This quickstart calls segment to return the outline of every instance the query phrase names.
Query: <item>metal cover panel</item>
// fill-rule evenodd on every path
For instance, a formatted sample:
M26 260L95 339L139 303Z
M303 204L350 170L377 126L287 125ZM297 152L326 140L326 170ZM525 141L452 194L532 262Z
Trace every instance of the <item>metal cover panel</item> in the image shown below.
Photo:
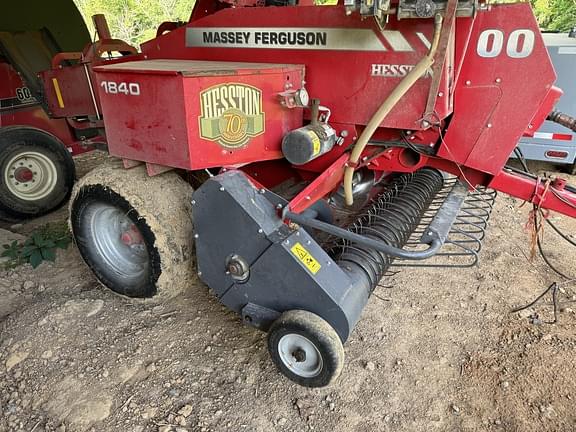
M111 154L118 157L173 167L194 170L282 158L281 141L287 132L302 125L303 109L288 109L281 104L278 94L285 91L287 83L296 88L301 87L304 77L304 66L286 66L289 70L283 70L284 66L258 64L256 69L244 63L157 60L130 62L96 68L97 85Z

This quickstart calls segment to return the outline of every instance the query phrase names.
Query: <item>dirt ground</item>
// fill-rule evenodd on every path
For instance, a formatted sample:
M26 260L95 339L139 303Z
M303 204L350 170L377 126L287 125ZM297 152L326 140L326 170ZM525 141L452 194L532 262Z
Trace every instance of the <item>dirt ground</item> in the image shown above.
M530 237L524 228L529 210L518 201L500 194L496 204L479 266L468 270L407 269L385 281L386 288L377 289L345 349L347 362L340 380L331 388L312 390L296 386L276 372L266 350L265 335L243 325L238 317L224 309L203 285L192 285L184 295L161 304L133 301L118 297L99 286L73 247L60 254L56 263L45 263L35 270L28 266L0 273L0 431L162 431L486 431L571 431L576 429L576 343L575 286L564 285L560 294L559 324L544 324L552 317L550 296L527 312L509 313L513 307L530 302L553 281L562 281L539 260L528 261ZM576 275L576 251L547 228L544 243L551 259L571 275ZM64 209L41 220L11 228L24 235L41 222L66 218ZM576 221L553 214L553 220L575 239ZM98 157L90 156L80 161L81 172L98 162Z

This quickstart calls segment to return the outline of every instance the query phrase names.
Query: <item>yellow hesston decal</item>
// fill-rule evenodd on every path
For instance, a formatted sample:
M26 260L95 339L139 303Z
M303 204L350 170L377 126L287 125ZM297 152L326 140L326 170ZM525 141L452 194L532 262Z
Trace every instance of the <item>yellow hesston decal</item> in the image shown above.
M61 91L59 85L59 84L56 78L52 78L53 85L55 90L58 102L60 108L64 108L65 107Z
M221 146L227 149L235 149L247 145L250 139L263 134L265 127L265 117L262 106L262 91L255 87L240 83L225 83L208 88L200 93L201 114L199 118L201 138L216 142Z
M321 268L320 264L298 241L291 249L292 252L311 273L315 275Z

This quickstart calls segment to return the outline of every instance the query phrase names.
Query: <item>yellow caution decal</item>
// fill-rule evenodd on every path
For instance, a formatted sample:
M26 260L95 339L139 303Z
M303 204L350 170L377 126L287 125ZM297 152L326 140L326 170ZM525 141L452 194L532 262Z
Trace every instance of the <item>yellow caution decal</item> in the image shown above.
M319 155L321 148L321 144L320 140L318 136L314 131L310 130L309 129L308 134L312 141L313 145L313 156L315 156Z
M307 249L298 242L291 248L292 252L311 273L315 275L321 268L320 263L309 253Z
M59 85L59 84L56 78L52 78L53 85L54 87L58 102L60 108L64 108L65 107L61 91Z

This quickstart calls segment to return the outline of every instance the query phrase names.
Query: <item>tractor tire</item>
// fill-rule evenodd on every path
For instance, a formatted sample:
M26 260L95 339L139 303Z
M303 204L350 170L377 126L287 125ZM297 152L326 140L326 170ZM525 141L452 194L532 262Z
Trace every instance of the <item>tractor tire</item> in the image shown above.
M58 208L69 198L74 184L75 176L75 168L73 159L66 147L55 137L41 130L27 127L7 127L0 130L0 218L10 221L25 219L40 216Z
M196 278L193 251L193 228L191 204L192 187L173 171L152 177L148 176L144 165L125 170L120 161L112 160L96 168L80 180L74 189L70 205L70 226L81 255L102 285L121 295L136 298L153 298L163 300L179 294L192 284Z
M272 325L268 332L268 348L272 359L282 374L297 384L308 387L324 387L333 383L340 376L344 363L344 351L341 339L332 326L323 319L313 313L302 310L292 310L283 313Z

